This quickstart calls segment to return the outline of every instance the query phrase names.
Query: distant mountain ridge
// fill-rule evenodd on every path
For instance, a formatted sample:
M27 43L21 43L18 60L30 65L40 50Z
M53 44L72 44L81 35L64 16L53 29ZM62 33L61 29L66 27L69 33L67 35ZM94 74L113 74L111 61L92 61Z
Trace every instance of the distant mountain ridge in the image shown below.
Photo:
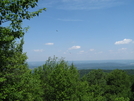
M114 63L111 62L107 63L93 63L79 64L75 64L75 66L79 69L107 69L105 70L109 69L111 70L114 69L134 69L134 65L125 64L119 63Z
M73 63L77 68L78 69L108 69L108 70L112 69L110 70L115 69L134 69L134 60L95 60L91 61L68 61L68 65L69 64ZM34 68L41 66L46 63L44 62L46 61L38 61L40 62L36 61L34 62L28 62L29 68L33 69Z

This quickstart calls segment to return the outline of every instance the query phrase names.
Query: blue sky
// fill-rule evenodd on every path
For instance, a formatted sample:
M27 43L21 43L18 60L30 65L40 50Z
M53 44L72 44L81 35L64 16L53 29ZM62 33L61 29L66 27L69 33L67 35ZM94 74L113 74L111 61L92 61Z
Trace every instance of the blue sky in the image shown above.
M24 21L23 26L30 26L29 31L25 35L24 53L25 51L28 57L28 61L45 61L49 56L53 57L54 55L59 58L64 57L66 61L83 60L106 60L129 59L134 59L134 8L133 3L134 5L134 0L39 0L38 7L33 10L45 7L48 9L39 15L39 17L36 17L28 21Z

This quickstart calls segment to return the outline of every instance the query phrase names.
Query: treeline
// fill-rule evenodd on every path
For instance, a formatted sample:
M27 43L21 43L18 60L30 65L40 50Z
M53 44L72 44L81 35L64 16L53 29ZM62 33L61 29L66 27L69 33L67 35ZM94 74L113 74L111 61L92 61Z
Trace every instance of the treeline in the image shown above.
M80 76L81 77L82 77L90 72L91 71L96 69L81 69L79 70ZM129 75L134 75L134 69L120 69L124 71ZM103 72L109 73L113 71L114 70L110 70L102 69Z
M92 70L87 74L80 78L80 74L76 67L72 64L70 65L62 59L58 60L57 59L56 57L53 58L49 58L43 66L38 67L33 70L28 69L22 74L18 73L10 74L3 83L2 88L0 94L0 100L3 101L134 101L134 75L128 75L125 71L116 69L108 73L101 70L100 69L96 70Z

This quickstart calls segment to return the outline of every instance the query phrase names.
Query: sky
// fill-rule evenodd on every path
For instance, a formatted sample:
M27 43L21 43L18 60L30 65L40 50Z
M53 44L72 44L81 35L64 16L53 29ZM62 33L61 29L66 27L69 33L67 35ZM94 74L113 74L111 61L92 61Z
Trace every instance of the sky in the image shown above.
M134 0L39 0L38 7L30 11L37 10L41 8L47 8L47 10L42 12L39 16L29 20L23 22L23 26L25 27L29 26L30 27L29 31L25 34L24 41L25 41L24 48L24 52L26 52L28 57L28 61L44 61L48 59L48 57L53 57L55 56L59 58L63 57L66 61L85 60L115 60L134 59L134 8L133 3L134 5Z

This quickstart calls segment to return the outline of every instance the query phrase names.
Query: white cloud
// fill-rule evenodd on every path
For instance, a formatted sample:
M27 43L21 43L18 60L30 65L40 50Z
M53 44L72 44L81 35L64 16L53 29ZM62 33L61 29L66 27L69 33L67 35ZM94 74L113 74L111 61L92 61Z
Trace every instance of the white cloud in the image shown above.
M54 43L47 43L44 45L54 45Z
M80 49L82 47L80 46L71 46L73 47L69 48L70 50L75 49Z
M35 49L34 52L43 52L45 50L41 49Z
M90 49L90 51L94 51L94 49Z
M128 44L133 41L131 40L133 39L123 39L125 40L117 41L116 40L115 45L124 44Z

